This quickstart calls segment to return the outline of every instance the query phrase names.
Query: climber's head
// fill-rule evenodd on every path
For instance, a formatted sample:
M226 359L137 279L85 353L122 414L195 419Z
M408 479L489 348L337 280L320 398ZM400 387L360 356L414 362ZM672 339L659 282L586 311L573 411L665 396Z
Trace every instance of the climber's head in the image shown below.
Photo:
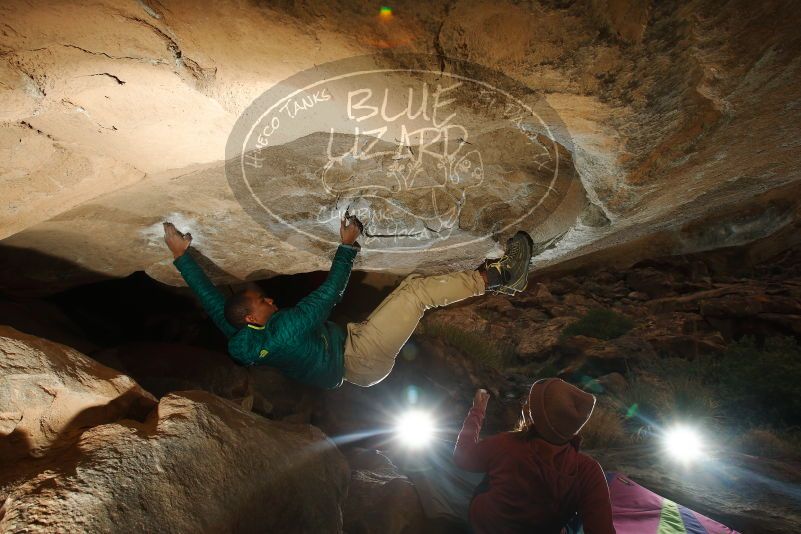
M265 325L269 319L278 309L272 298L267 297L260 289L254 286L246 289L233 295L227 299L224 312L226 320L232 325L237 328L243 328L249 324L260 326Z

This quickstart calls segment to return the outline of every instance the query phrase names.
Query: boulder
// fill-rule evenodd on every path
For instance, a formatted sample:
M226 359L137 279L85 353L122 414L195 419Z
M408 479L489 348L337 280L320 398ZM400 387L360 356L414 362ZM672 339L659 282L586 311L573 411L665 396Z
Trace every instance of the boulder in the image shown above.
M84 429L125 418L142 419L156 403L156 399L129 377L103 365L66 346L20 332L10 327L0 325L0 429L0 463L28 456L42 456L50 449L71 444Z
M0 477L0 498L4 500L4 514L0 520L0 532L82 532L91 533L128 531L145 532L342 532L341 506L347 491L349 472L344 458L322 432L311 426L272 422L241 409L234 404L206 392L194 391L165 395L144 422L124 420L87 429L74 446L33 464L20 464L14 473Z
M348 457L352 469L350 486L348 495L343 512L344 530L349 534L410 534L420 532L425 528L426 518L413 483L399 471L389 458L377 451L362 449L353 451Z
M647 327L638 330L640 337L649 343L656 353L664 357L676 357L692 359L699 355L717 354L725 350L725 341L723 336L717 331L699 314L688 312L673 312L653 315L649 319Z
M791 332L797 336L801 336L801 315L781 314L763 313L759 315L759 319L773 326L777 326Z
M579 335L570 337L560 341L559 349L563 356L560 363L563 368L561 375L583 375L596 376L607 373L615 372L626 373L629 360L642 360L655 358L656 354L649 344L637 335L630 333L615 339L609 340L602 340Z
M652 267L643 267L629 272L626 277L626 284L636 293L641 293L647 295L647 297L654 298L666 296L672 292L672 282L670 274Z
M579 293L569 293L564 296L563 303L568 306L575 308L581 313L585 313L589 308L598 307L598 303L594 300L590 299Z
M638 291L633 291L629 293L628 292L627 297L630 299L640 301L647 301L649 298L648 294Z
M160 221L170 216L221 269L212 277L218 282L327 269L336 228L318 215L343 208L326 176L389 188L370 165L341 168L329 176L328 144L319 133L389 130L383 138L392 150L393 131L433 125L393 119L376 123L324 120L342 114L342 108L316 108L309 123L285 119L280 141L271 140L263 176L272 184L262 200L299 216L291 225L261 209L259 226L229 186L224 167L226 141L242 112L261 94L301 72L323 73L333 60L380 53L374 67L391 70L424 67L445 78L464 71L458 61L467 59L492 70L478 80L489 89L509 77L537 117L518 116L519 103L505 103L515 122L499 121L501 108L483 92L473 92L470 99L449 102L469 148L482 156L483 179L475 190L448 187L447 198L436 197L440 226L425 228L419 254L384 253L400 234L379 223L391 206L420 218L430 215L429 193L406 173L387 202L371 204L373 239L358 268L403 274L465 267L498 250L506 235L493 235L532 207L536 213L518 225L538 235L535 267L597 264L601 261L619 266L667 252L688 253L771 239L773 249L798 241L799 197L797 138L796 104L801 93L801 75L796 67L801 9L793 2L716 2L689 0L678 10L671 4L626 0L554 1L529 4L509 0L460 2L445 10L439 1L397 8L399 16L379 17L375 8L352 0L313 3L216 1L199 11L191 1L166 7L156 3L101 0L92 3L6 2L2 4L0 145L13 148L1 162L0 237L10 249L40 254L0 268L0 286L45 292L108 276L118 277L140 270L167 283L181 283L160 238ZM570 188L537 198L549 184L531 180L550 168L548 152L559 155L559 175ZM413 79L386 76L390 82L387 109L403 109ZM451 232L469 245L433 251ZM541 153L546 130L561 144ZM415 154L432 153L415 139L410 145ZM415 170L440 179L431 163ZM661 281L641 279L642 285L662 290ZM409 52L433 57L408 61ZM71 268L53 268L54 260L72 264ZM555 283L553 294L572 289ZM418 227L403 224L401 236ZM451 185L466 180L450 174ZM276 38L259 47L265 35Z
M206 391L165 394L159 402L130 378L63 345L24 334L9 327L0 327L0 458L3 468L0 472L0 532L103 532L125 530L160 532L253 532L274 531L340 532L342 523L340 508L347 490L348 470L343 457L321 431L308 425L296 425L266 420ZM137 366L130 363L136 358L156 354L168 359L172 351L140 348L119 354L134 368L150 370L142 376L155 381L158 359ZM205 379L194 370L188 370L189 379ZM183 362L191 353L177 351L178 359ZM215 384L211 377L204 376L211 390Z
M557 317L547 321L545 324L539 323L524 323L524 330L517 334L518 340L516 348L517 352L522 359L527 360L531 359L536 360L548 357L560 343L560 336L564 328L576 320L571 317Z
M696 298L699 314L710 324L724 335L729 340L744 334L765 337L780 335L791 335L801 333L801 298L791 294L794 284L790 283L781 288L773 287L760 281L745 281L731 288L724 292L703 292L699 294L702 298Z
M526 292L531 295L536 302L552 302L556 300L548 288L547 284L538 283Z

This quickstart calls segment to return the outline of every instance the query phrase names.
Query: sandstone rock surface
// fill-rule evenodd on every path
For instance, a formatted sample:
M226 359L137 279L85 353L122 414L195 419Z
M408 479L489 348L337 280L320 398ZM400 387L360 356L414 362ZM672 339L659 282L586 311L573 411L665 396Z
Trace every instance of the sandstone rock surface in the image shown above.
M330 440L314 426L271 421L242 409L239 405L204 391L168 393L158 401L130 378L66 346L31 336L4 326L0 328L0 520L1 532L99 532L122 531L157 532L342 532L342 512L350 474L347 463Z
M539 238L535 267L584 265L591 261L626 265L644 257L733 246L771 237L773 252L798 240L799 203L798 106L801 71L799 63L801 8L792 0L754 4L740 0L723 5L705 0L661 3L620 1L541 2L529 5L478 0L437 3L399 2L390 17L380 17L370 5L349 1L264 4L221 1L200 9L192 2L151 3L105 0L88 5L11 1L0 6L0 86L3 102L0 131L2 141L0 233L7 263L0 271L4 287L47 292L91 279L143 270L161 281L180 283L160 238L160 222L167 218L194 234L196 246L219 267L212 275L219 282L325 269L332 248L306 235L313 232L336 239L336 228L323 225L310 215L316 210L336 208L333 198L321 203L320 181L311 190L300 174L319 170L320 163L306 155L318 130L300 128L271 151L269 170L281 181L268 198L299 216L290 239L281 225L260 224L243 210L224 175L225 143L238 117L258 95L297 73L336 60L381 52L381 66L404 66L404 53L429 54L437 70L456 74L460 60L469 60L508 77L530 91L530 99L553 111L557 152L562 150L571 191L549 219L525 227ZM494 203L471 215L475 229L460 219L456 233L491 236L472 245L434 253L388 254L388 238L377 237L366 246L357 269L398 273L430 272L472 264L483 255L498 253L493 221L525 208L520 184L539 187L528 148L488 116L463 106L476 130L469 141L487 160L487 180L474 191ZM405 189L392 198L399 209L418 210L421 195ZM356 167L336 179L364 180L376 169Z
M352 452L348 457L352 470L351 480L348 497L343 513L345 531L354 534L399 534L417 532L429 532L425 515L413 483L385 456L376 451L361 450Z
M85 356L74 349L20 332L8 327L0 326L0 444L0 457L4 464L29 456L39 457L47 453L49 449L70 444L84 429L125 418L142 418L155 406L156 400L132 379Z
M5 532L104 532L124 530L158 532L341 532L342 520L340 507L347 490L348 472L347 463L320 431L310 426L274 423L239 409L231 403L204 392L186 392L166 395L143 423L127 420L86 429L76 446L34 464L17 466L13 474L4 476L0 488L5 503L0 528Z

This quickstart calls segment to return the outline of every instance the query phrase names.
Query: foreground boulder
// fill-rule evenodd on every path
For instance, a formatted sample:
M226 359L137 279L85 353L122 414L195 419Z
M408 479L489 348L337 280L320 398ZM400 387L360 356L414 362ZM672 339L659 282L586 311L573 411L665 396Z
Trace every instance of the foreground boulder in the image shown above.
M342 525L341 505L347 490L349 471L342 456L320 431L311 426L273 422L242 410L232 403L205 392L194 391L166 395L143 423L127 419L85 430L75 446L43 459L14 467L13 472L0 473L0 497L5 503L0 514L0 531L9 532L340 532Z
M344 510L345 529L350 534L399 534L425 531L429 526L413 483L399 471L389 458L377 451L363 449L354 451L349 456L349 462L353 470L348 497Z
M312 426L270 421L242 409L238 404L202 391L165 394L159 402L130 378L72 349L4 326L0 328L0 532L340 532L343 526L341 509L351 474L343 457L321 431Z
M30 456L42 456L51 448L70 444L83 429L125 418L143 419L156 403L156 399L129 377L103 365L64 345L26 334L6 326L0 326L0 465L15 459Z

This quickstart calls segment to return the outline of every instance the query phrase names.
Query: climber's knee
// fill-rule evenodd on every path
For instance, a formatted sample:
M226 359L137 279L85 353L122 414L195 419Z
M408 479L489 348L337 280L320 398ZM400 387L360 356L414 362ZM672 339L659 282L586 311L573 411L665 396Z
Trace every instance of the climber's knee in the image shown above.
M412 285L416 285L422 277L421 274L413 273L406 276L399 285L399 287L403 286L404 287Z

